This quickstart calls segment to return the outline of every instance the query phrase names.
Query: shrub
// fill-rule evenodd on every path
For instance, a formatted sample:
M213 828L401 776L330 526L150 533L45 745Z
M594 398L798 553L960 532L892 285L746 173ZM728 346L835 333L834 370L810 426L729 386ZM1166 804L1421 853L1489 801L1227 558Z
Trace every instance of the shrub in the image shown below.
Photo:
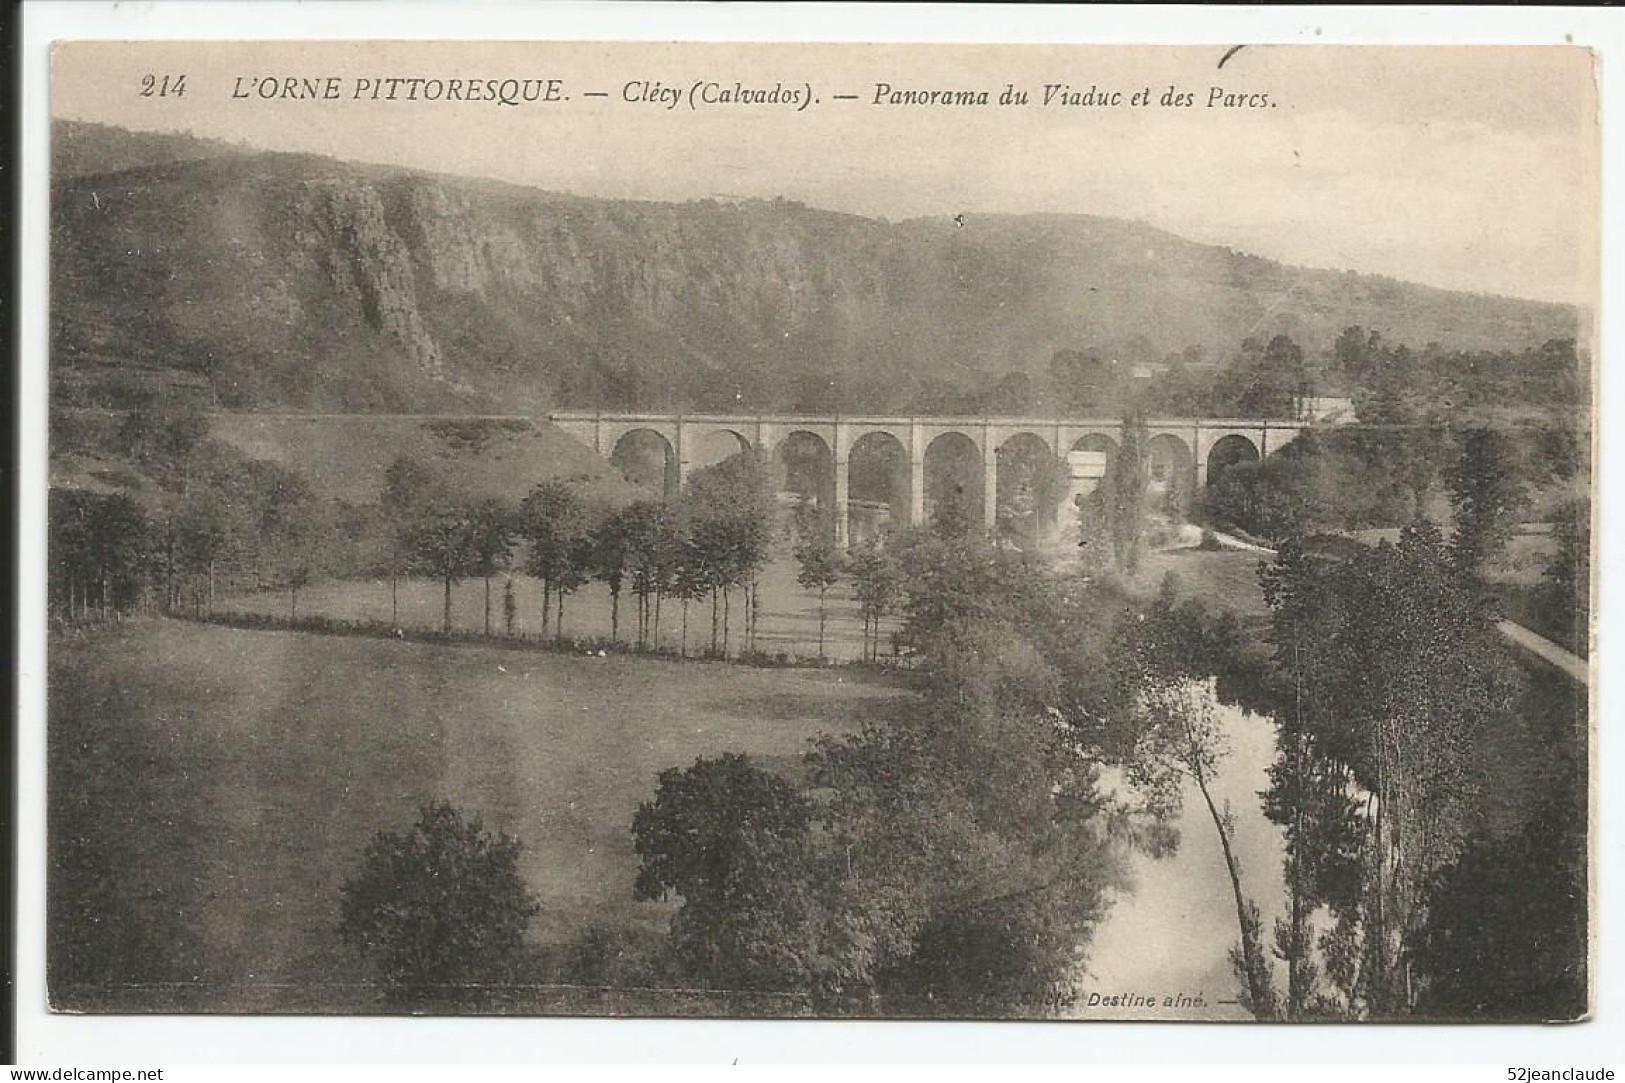
M509 980L529 920L539 909L516 870L521 843L504 834L485 832L478 818L468 819L446 802L425 806L410 832L379 832L366 849L360 872L342 886L340 935L375 965L386 986L386 998L399 1003L420 1003L433 999L455 1001L478 999L486 988Z

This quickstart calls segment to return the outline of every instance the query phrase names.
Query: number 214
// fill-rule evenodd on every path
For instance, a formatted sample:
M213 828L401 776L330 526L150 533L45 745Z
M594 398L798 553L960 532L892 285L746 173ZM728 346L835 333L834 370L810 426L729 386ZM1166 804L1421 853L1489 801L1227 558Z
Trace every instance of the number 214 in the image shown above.
M156 76L152 74L145 74L141 80L140 97L181 97L185 95L186 87L186 74Z

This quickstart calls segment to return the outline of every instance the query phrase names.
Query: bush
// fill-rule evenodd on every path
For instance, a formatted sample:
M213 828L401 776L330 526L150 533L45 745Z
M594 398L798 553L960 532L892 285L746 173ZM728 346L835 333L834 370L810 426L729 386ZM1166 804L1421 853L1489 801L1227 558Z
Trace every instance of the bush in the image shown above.
M408 833L379 832L367 847L360 872L342 886L340 935L375 965L386 986L386 997L396 1003L421 1003L432 1000L463 1002L480 999L489 987L509 981L530 919L539 909L516 870L521 843L504 834L484 832L479 818L467 819L447 803L426 806Z
M629 926L616 926L594 923L567 947L559 975L567 984L601 988L640 988L658 984L664 977L666 939L659 931Z
M707 987L749 991L790 990L811 984L818 953L815 934L809 926L808 873L812 850L812 805L790 782L751 763L744 754L726 753L715 759L700 758L689 768L662 771L654 801L642 803L633 820L634 849L641 860L632 892L640 902L680 895L684 901L671 923L671 948L674 960L689 979Z

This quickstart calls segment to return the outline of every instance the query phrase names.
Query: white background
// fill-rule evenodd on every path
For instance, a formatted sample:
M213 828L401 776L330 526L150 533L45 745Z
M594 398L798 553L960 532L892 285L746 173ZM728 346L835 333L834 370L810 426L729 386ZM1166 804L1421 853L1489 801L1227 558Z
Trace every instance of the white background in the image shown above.
M1622 457L1606 419L1625 419L1625 398L1607 372L1610 347L1625 334L1621 249L1625 221L1625 13L1595 10L1420 8L1084 8L677 4L197 3L30 3L23 13L22 343L20 352L19 829L18 1050L23 1063L156 1065L257 1063L396 1064L649 1061L729 1064L774 1062L1431 1063L1550 1066L1620 1062L1625 1048L1625 906L1620 903L1625 811L1614 723L1619 714L1618 682L1606 676L1620 605L1610 572L1625 538L1616 509ZM1600 589L1597 700L1600 955L1596 1021L1571 1026L1477 1027L1384 1026L1280 1027L1147 1024L985 1024L357 1018L73 1017L44 1012L44 649L48 227L48 42L57 39L345 38L380 38L1149 43L1579 43L1601 49L1604 132L1604 260L1598 476ZM1504 1068L1475 1078L1507 1079Z

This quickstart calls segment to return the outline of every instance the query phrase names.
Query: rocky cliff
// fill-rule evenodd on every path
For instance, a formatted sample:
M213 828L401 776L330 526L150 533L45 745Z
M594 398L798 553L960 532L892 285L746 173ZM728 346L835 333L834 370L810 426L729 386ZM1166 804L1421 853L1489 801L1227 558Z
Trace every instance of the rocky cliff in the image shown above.
M1292 268L1126 222L1079 216L987 216L888 223L777 200L662 204L585 199L479 181L290 155L230 153L95 172L79 139L74 168L60 171L53 197L53 360L62 390L108 404L169 376L206 387L225 408L426 412L440 410L539 411L551 405L803 409L913 409L940 387L982 387L1009 373L1042 374L1056 350L1093 348L1151 360L1197 345L1211 358L1227 357L1244 337L1286 332L1317 353L1350 323L1379 328L1391 339L1469 349L1522 348L1575 333L1575 312L1562 306L1454 293L1374 277Z

